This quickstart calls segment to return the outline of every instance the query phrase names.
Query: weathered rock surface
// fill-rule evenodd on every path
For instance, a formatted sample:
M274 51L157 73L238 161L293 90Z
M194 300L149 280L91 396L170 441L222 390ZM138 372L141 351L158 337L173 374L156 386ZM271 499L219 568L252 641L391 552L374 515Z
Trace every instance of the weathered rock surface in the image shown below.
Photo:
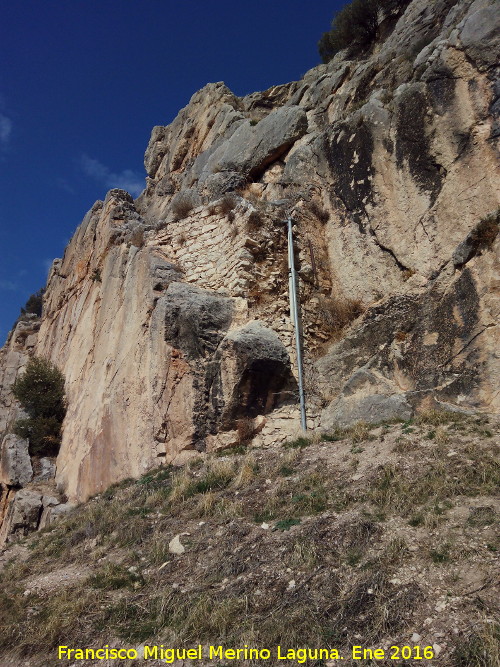
M50 480L54 478L56 473L56 465L55 461L51 458L46 457L42 457L35 461L34 480L36 482L41 482Z
M254 418L268 413L281 402L287 398L286 394L292 394L292 378L289 355L284 345L274 332L257 321L253 321L238 329L231 331L221 343L218 353L221 364L220 376L221 388L221 396L226 398L221 417L222 423L228 427L234 426L239 418Z
M32 531L38 528L43 506L42 503L42 496L38 491L27 489L19 489L9 503L0 532L0 545L3 545L5 541L11 541L23 536Z
M13 434L7 434L3 440L0 452L0 483L10 486L24 486L33 479L33 471L29 451L29 445L28 441Z
M499 202L500 71L498 67L498 4L493 0L412 0L394 26L386 26L384 38L365 59L346 61L344 53L306 73L301 80L238 99L223 83L209 84L195 95L169 126L154 128L145 156L146 188L136 201L123 190L114 190L92 207L49 276L42 320L19 323L0 353L0 433L19 411L8 389L32 353L48 357L61 367L67 382L68 408L56 473L57 485L73 501L84 499L122 478L138 475L161 462L181 462L196 453L238 443L238 424L248 419L259 446L288 432L297 416L293 334L290 318L284 220L293 213L300 286L309 422L319 427L408 416L428 406L495 412L500 411L500 304L498 212ZM3 487L3 507L11 507L13 489Z
M20 406L14 398L10 390L19 373L24 367L33 351L37 339L37 335L40 325L40 319L33 315L28 314L16 323L5 344L0 350L0 437L6 432L8 428L20 415Z

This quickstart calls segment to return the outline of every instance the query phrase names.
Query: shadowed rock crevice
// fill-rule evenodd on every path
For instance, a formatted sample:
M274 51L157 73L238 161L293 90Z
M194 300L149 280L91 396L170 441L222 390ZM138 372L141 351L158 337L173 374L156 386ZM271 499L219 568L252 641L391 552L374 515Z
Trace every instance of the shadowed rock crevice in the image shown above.
M332 194L339 199L358 226L361 232L366 233L363 223L365 204L372 199L371 182L374 172L372 161L373 147L373 138L369 128L364 122L359 125L339 124L326 140L326 157L329 168L334 178Z
M407 166L416 182L423 190L429 194L431 206L435 202L441 190L445 174L431 152L429 116L428 117L429 103L423 84L414 84L401 94L397 100L396 123L396 157L399 168Z

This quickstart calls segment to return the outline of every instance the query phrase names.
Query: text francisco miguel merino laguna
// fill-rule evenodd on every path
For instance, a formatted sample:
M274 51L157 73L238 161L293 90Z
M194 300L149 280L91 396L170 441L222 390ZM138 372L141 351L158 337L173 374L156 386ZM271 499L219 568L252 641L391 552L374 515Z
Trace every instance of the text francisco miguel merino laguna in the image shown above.
M288 660L303 664L310 660L344 660L338 650L330 648L308 648L286 649L280 646L273 647L273 651L266 648L259 649L251 648L246 645L242 648L229 649L221 645L204 647L200 645L190 649L166 647L162 645L144 646L140 648L142 655L135 648L111 648L107 645L99 649L87 648L83 649L64 646L58 646L58 660L113 660L158 659L168 663L172 663L177 660L201 660L205 658L212 660L216 659L235 660L268 660L272 657L279 660ZM434 656L433 647L407 646L402 647L392 646L390 650L392 659L398 659L402 655L405 659L409 657L430 659ZM390 655L383 649L368 649L361 646L352 646L350 658L354 660L382 660Z

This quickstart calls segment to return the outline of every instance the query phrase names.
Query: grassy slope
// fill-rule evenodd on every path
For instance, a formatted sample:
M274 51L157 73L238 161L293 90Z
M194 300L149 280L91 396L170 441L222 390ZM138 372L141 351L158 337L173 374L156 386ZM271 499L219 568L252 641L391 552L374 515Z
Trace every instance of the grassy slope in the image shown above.
M0 589L0 665L20 664L15 654L20 651L29 665L55 664L57 644L88 648L111 644L133 647L145 642L178 646L223 643L227 646L344 647L345 665L349 665L350 646L438 645L439 658L411 663L395 660L379 661L375 664L420 664L461 667L500 666L500 627L498 621L499 488L499 427L482 418L429 414L412 423L384 425L333 433L327 440L299 440L282 449L256 450L201 460L182 470L161 468L136 481L125 481L78 508L67 518L4 553ZM169 552L169 543L177 534L186 551L180 555Z

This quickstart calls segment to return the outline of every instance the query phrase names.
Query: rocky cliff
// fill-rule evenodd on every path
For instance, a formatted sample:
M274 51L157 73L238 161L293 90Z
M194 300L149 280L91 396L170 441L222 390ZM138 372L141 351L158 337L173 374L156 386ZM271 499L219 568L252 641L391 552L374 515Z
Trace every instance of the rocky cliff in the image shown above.
M146 188L137 200L117 189L93 206L49 274L42 318L19 323L0 353L0 431L6 431L18 412L9 388L31 354L52 359L66 375L68 406L55 478L58 491L71 501L83 500L121 479L139 475L161 462L181 463L192 456L252 439L256 447L285 438L297 428L296 372L289 304L285 219L291 214L295 223L296 256L299 274L309 424L319 428L400 417L431 407L498 413L500 408L499 314L500 306L498 139L500 135L499 14L495 0L413 0L368 57L349 61L344 52L295 81L238 99L223 83L209 84L196 94L168 127L155 127L145 154ZM2 447L2 501L5 533L23 533L55 507L53 492L36 485L36 471L53 464L11 453L28 446L7 436ZM31 515L12 524L14 514L29 515L21 487L34 482L36 499Z

